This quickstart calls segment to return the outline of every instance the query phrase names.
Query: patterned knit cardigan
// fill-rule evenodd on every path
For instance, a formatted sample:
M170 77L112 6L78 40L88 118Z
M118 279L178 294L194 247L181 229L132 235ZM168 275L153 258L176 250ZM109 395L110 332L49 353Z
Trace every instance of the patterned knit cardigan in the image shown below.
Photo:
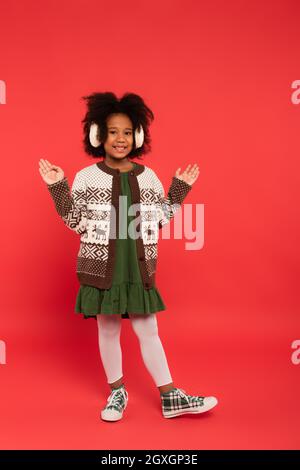
M120 170L109 167L104 160L84 168L76 173L71 191L66 177L55 183L47 185L49 191L54 201L56 210L66 226L80 235L80 246L77 256L76 273L81 285L88 285L103 289L110 289L112 282L119 222L119 207L121 192ZM135 168L128 173L129 184L131 189L136 236L131 237L136 239L137 256L141 275L145 289L151 289L155 284L155 278L158 249L159 229L175 215L192 186L174 176L166 198L162 184L153 170L143 165L136 163Z

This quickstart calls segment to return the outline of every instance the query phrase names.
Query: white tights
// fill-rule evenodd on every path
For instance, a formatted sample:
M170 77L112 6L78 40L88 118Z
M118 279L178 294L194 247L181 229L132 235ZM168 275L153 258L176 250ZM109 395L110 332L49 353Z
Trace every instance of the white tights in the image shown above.
M128 313L133 329L139 340L142 357L146 367L153 379L157 387L173 382L169 369L166 357L158 332L158 328L156 314L134 314ZM123 376L122 367L122 354L120 342L121 323L122 319L121 315L113 314L112 315L98 314L97 317L100 355L107 379L109 384L114 383Z

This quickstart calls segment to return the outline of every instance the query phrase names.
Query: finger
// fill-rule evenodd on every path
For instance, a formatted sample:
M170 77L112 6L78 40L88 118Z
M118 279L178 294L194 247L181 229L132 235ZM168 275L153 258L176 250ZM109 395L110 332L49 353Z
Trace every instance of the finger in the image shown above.
M197 167L197 164L194 164L190 171L194 171Z
M195 168L194 170L191 170L190 174L189 172L189 177L192 178L193 178L197 177L199 173L199 169Z
M191 175L195 172L197 167L196 164L191 167L192 168L187 169L187 175Z
M47 163L50 168L55 168L55 165L51 164L47 159L46 161Z
M41 168L45 171L47 171L48 167L48 166L45 160L41 161L40 164Z
M39 169L40 175L44 178L46 176L47 172L40 168Z
M187 172L189 170L190 166L189 164L185 169L184 172Z
M193 176L194 176L199 173L199 169L200 168L196 167L195 168L191 170L190 174Z
M49 162L46 160L44 160L43 163L43 169L44 167L45 171L49 171L51 170L51 166L50 162Z
M50 169L58 169L59 167L53 164L52 164L47 160L46 159L47 164L48 164Z
M57 171L59 168L59 167L53 164L50 164L49 162L49 170L53 169L53 170Z

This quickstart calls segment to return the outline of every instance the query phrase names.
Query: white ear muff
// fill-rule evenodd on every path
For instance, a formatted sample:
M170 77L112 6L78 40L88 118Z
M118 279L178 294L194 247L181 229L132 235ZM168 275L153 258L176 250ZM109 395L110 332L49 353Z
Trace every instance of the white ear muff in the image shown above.
M140 125L139 129L136 129L135 132L135 138L136 148L140 148L143 144L144 140L144 134L143 127Z
M98 126L96 123L92 123L90 127L89 135L89 139L92 146L94 147L98 147L102 144L101 143L98 139Z
M90 127L89 135L89 139L92 146L94 147L98 147L101 145L101 141L99 141L98 136L98 131L99 131L97 123L92 123ZM144 142L144 134L143 127L141 126L135 130L135 138L136 148L141 148Z

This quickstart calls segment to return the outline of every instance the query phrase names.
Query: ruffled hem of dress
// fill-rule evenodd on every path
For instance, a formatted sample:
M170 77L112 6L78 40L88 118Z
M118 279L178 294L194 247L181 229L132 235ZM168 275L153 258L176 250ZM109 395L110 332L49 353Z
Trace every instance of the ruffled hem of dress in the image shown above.
M117 314L122 315L123 318L129 318L127 312L139 314L148 314L166 310L166 308L158 290L154 287L148 290L144 289L143 285L139 283L125 283L118 285L114 285L109 289L99 289L95 287L86 285L81 285L78 292L75 305L75 313L80 313L84 315L84 318L96 318L96 314L104 314L108 315Z

